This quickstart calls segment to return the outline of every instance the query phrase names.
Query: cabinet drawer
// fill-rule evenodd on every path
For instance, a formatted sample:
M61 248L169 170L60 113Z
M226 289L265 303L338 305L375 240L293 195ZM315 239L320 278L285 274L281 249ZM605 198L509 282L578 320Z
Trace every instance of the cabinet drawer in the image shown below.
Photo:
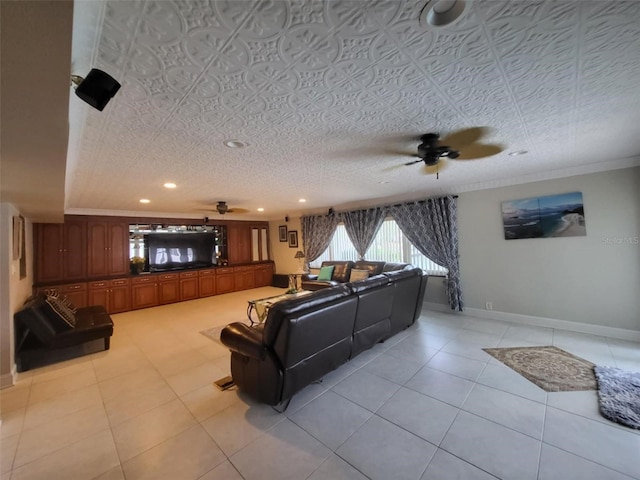
M161 274L157 276L158 280L162 282L163 281L176 280L179 278L179 274L177 273L173 273L169 274Z
M134 285L153 283L157 283L157 277L153 276L139 276L141 277L136 277L131 279L131 284Z
M94 289L107 288L108 284L108 281L93 281L88 283L89 289Z
M60 287L60 291L63 293L86 290L87 286L86 287L86 283L76 283L78 284L74 284L64 285Z
M205 270L200 270L198 273L199 276L209 276L214 275L216 271L213 269L209 269Z
M244 266L234 267L233 270L235 272L241 272L250 271L254 271L254 266L250 266Z
M233 273L234 269L229 267L227 268L221 268L217 269L217 274L228 274Z
M119 279L115 280L112 280L109 282L110 286L128 286L131 284L130 283L129 279Z
M196 277L198 276L198 272L183 272L179 274L180 279L181 278L191 278Z

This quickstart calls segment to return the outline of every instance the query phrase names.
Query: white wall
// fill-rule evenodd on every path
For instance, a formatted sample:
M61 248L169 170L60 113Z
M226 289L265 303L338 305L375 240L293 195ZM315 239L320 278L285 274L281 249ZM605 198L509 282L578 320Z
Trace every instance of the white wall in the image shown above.
M461 194L458 201L459 250L465 308L484 309L486 300L492 302L494 310L504 312L640 331L640 211L640 167ZM501 201L563 193L581 190L583 196L587 235L582 237L505 240L502 227Z
M17 311L31 294L33 281L33 258L32 223L25 218L25 235L27 270L27 275L22 281L19 277L20 269L19 260L13 260L12 252L13 246L13 217L21 214L14 206L8 203L0 203L0 210L0 388L13 385L14 362L14 352L13 313Z
M283 220L269 222L269 227L271 250L272 258L275 263L276 273L281 274L286 274L298 271L299 267L299 263L294 254L299 250L303 250L302 236L300 219L299 217L293 218L290 217L288 223ZM292 248L288 246L288 242L279 242L279 226L286 225L288 230L296 230L298 233L298 248Z

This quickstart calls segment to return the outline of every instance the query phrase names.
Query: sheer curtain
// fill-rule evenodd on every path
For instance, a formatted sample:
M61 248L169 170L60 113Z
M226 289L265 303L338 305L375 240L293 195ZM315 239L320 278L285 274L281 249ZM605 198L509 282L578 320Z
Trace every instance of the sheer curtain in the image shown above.
M301 216L301 227L303 239L303 246L306 258L306 262L311 262L321 255L328 247L334 233L339 220L338 216L334 214L329 215L315 216Z
M409 240L421 253L449 270L447 288L449 302L452 309L462 311L463 305L458 254L457 203L453 196L433 198L418 202L411 202L390 206L388 210L404 234Z
M374 239L384 220L386 213L386 209L381 207L362 210L348 211L340 213L340 217L345 225L346 231L358 254L360 259L364 259L365 252L369 249Z

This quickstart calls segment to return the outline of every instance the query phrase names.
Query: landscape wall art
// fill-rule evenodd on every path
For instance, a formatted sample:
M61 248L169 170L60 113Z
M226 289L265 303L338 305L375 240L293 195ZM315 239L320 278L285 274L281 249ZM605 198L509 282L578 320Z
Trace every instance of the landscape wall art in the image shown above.
M563 194L507 201L502 203L502 212L505 240L536 238L580 236L586 236L586 230L582 192L572 192Z

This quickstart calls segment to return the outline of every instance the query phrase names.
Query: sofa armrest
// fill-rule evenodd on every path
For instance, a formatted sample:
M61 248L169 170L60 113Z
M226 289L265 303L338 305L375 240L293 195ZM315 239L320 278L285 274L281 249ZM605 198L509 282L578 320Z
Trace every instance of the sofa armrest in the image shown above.
M301 276L301 280L304 281L313 280L317 280L318 276L317 274L313 274L309 273L310 274L305 274Z
M262 339L262 329L254 328L240 322L236 322L226 326L221 332L220 338L221 342L233 352L246 356L261 360L265 358L266 349Z

